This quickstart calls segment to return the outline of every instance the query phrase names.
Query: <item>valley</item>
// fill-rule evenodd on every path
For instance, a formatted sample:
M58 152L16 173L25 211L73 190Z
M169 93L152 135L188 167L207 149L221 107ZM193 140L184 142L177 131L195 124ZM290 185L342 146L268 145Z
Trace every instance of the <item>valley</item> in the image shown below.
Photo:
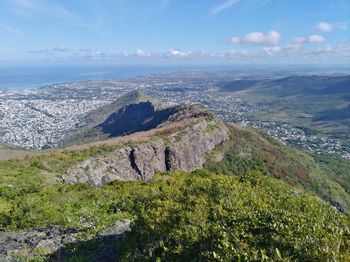
M339 155L350 160L348 107L349 101L348 96L349 89L344 88L334 93L319 91L326 88L336 82L348 84L345 76L335 77L318 76L295 77L291 79L285 77L286 73L281 73L274 76L259 72L252 75L235 72L191 72L154 75L127 80L113 81L92 81L58 84L46 86L39 89L25 92L7 91L0 91L0 120L1 134L0 143L13 145L29 149L51 148L63 145L64 136L84 124L84 119L90 112L99 107L108 104L129 91L139 89L165 103L171 104L188 103L199 103L205 105L223 120L243 126L251 126L263 130L280 141L287 144L308 150L319 155L326 154ZM323 81L322 87L317 86L317 81ZM295 87L300 85L305 86L297 91ZM24 119L28 114L32 117Z
M20 151L5 161L0 161L0 259L11 261L16 258L20 261L61 261L66 258L75 261L136 261L141 257L146 260L161 256L171 260L181 259L189 249L173 248L173 242L180 246L191 241L202 243L203 252L212 249L205 245L209 238L203 238L222 223L228 224L217 233L226 235L231 241L235 241L235 252L229 246L220 253L216 244L216 236L210 237L214 249L225 259L235 259L245 253L258 259L288 257L317 260L323 257L348 259L348 243L347 232L350 204L349 164L346 160L318 159L307 153L282 144L259 130L225 123L202 105L165 105L140 91L133 91L120 97L110 104L101 107L88 114L80 127L75 130L76 134L88 134L83 141L79 135L71 137L67 147L40 151ZM284 239L286 229L292 237L281 244L272 239ZM332 247L332 237L342 241L338 248ZM160 240L166 249L153 253ZM199 256L204 260L213 258L211 254L204 253ZM2 147L3 152L16 152L16 148ZM97 132L110 136L89 137ZM168 113L164 119L158 117L165 109ZM172 235L180 225L181 235ZM319 245L328 246L325 251L319 252ZM98 122L108 124L108 130L104 129ZM249 236L249 248L243 235ZM299 240L311 235L310 241ZM281 226L280 230L274 231L275 225ZM156 126L147 124L158 120ZM243 222L230 223L231 219ZM251 247L257 245L259 252ZM131 124L125 119L134 119ZM190 229L191 237L185 234ZM267 243L265 234L270 234ZM328 227L333 233L327 233Z
M154 0L150 1L120 0L0 0L0 262L301 262L349 262L350 255L350 0L291 1L255 0Z
M183 249L174 248L172 244L182 246L184 242L201 243L204 252L211 249L201 241L222 223L228 224L217 234L226 234L231 244L235 242L235 251L228 247L221 252L215 244L217 237L210 238L215 250L222 258L235 259L245 253L259 260L269 258L287 257L316 260L325 257L347 259L349 242L347 235L350 204L350 165L348 160L335 156L317 155L279 142L261 130L249 126L226 123L222 120L234 115L243 122L246 114L264 109L261 105L248 104L242 99L215 91L208 80L205 92L195 91L160 91L152 86L154 97L137 88L130 92L122 88L109 103L101 98L106 92L96 92L95 97L105 102L91 107L88 113L82 110L71 118L67 117L69 110L64 106L65 117L78 121L74 128L68 127L63 133L69 134L57 140L60 147L43 150L20 150L16 147L3 145L0 149L3 159L0 164L0 259L7 261L17 258L21 261L60 261L68 259L75 261L136 261L141 257L146 260L161 256L165 259L176 260L187 256L186 252L198 252L187 246ZM54 91L55 101L68 97L82 96L91 90L83 88L67 88L66 83L61 92ZM52 94L44 88L29 95L49 99ZM42 117L50 117L45 108L26 107ZM286 230L293 236L282 245L272 239L284 239ZM332 237L342 241L337 248L332 247ZM302 239L310 235L315 236L301 245L298 236ZM176 230L175 225L181 226L181 236L172 235ZM213 258L211 254L203 253L199 256L205 260ZM249 236L249 248L245 247L244 235ZM159 241L167 248L158 251ZM324 252L319 250L319 245L328 246ZM270 234L269 241L265 242L266 234ZM275 230L276 225L282 226L280 231ZM272 220L271 229L265 226ZM75 104L77 100L63 100ZM177 103L181 98L188 103ZM232 218L243 223L230 222ZM326 233L327 227L335 233ZM321 241L320 235L328 236ZM104 82L94 82L99 86ZM192 236L186 235L189 229ZM196 226L190 226L194 220ZM256 250L250 246L260 247Z

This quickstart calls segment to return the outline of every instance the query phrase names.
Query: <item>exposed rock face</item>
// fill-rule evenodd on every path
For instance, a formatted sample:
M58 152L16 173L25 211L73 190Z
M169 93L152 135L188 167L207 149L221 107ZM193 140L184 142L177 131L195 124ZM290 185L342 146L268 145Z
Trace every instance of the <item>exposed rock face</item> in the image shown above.
M148 180L158 171L180 170L191 171L202 167L205 161L205 156L213 150L218 145L228 139L228 130L225 124L218 120L208 120L204 118L196 123L180 131L170 135L166 139L160 138L152 141L147 141L131 146L126 145L119 148L107 155L88 159L69 169L62 178L62 183L75 183L77 182L88 183L95 186L101 186L115 180L121 180L125 181L132 180Z
M70 255L69 251L65 246L69 244L71 246L77 245L77 247L85 243L87 244L93 241L96 248L92 250L89 249L89 254L86 253L86 249L82 249L83 255L87 255L95 261L118 261L118 253L115 246L115 241L123 237L126 232L130 230L130 220L124 219L126 220L117 221L111 226L101 230L95 237L83 243L79 241L77 232L73 230L52 226L47 228L18 232L0 232L0 262L7 261L25 261L39 252L42 254L49 255L49 261L70 261Z
M71 230L54 227L47 227L49 228L28 231L20 232L0 232L0 261L22 261L20 260L14 260L13 255L24 257L31 256L32 252L39 249L43 252L51 253L56 251L64 246L64 244L71 243L76 241L76 232Z

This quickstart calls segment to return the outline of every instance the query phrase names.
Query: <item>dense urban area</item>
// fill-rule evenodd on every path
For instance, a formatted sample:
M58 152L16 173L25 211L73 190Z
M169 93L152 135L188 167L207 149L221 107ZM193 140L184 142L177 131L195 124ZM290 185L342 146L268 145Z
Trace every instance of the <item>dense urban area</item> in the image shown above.
M273 137L284 143L306 149L318 154L338 154L345 158L350 159L350 146L342 140L308 133L307 131L289 124L256 120L249 119L245 114L257 112L262 109L265 105L253 104L231 94L218 92L218 84L222 80L220 76L214 78L209 75L204 78L202 74L190 73L184 74L170 74L154 75L146 77L140 77L130 80L74 82L51 85L32 90L10 90L0 91L0 143L28 149L45 149L60 146L61 139L70 132L84 123L84 116L92 110L113 101L122 95L132 90L140 89L163 102L171 104L186 103L200 103L205 105L213 112L227 122L245 126L250 126L261 129ZM243 77L236 74L235 79Z

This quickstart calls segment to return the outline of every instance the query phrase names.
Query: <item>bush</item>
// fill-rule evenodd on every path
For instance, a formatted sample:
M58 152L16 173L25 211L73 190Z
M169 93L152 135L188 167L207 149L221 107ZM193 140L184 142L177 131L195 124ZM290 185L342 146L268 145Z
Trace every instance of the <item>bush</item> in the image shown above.
M162 190L159 195L148 201L137 211L136 218L132 226L132 230L120 244L123 261L273 261L330 261L339 260L344 261L350 259L349 218L337 213L328 205L306 194L294 194L289 186L282 182L271 179L255 173L248 174L241 178L218 175L211 175L207 172L198 171L190 175L182 173L173 174L161 183Z

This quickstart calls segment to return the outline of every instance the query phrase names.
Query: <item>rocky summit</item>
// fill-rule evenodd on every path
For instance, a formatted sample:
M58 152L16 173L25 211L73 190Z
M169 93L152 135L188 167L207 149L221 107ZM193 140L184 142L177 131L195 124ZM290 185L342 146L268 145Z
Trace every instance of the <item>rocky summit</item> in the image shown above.
M101 186L115 180L121 180L125 181L132 180L148 180L158 171L160 172L178 170L192 171L203 167L206 155L210 153L215 147L228 139L228 127L220 120L211 118L207 111L198 106L184 107L171 117L157 129L151 130L159 134L135 143L127 143L119 147L106 155L90 158L68 169L62 177L62 183L88 183L95 186ZM174 128L174 123L184 128ZM144 105L139 108L142 110Z

